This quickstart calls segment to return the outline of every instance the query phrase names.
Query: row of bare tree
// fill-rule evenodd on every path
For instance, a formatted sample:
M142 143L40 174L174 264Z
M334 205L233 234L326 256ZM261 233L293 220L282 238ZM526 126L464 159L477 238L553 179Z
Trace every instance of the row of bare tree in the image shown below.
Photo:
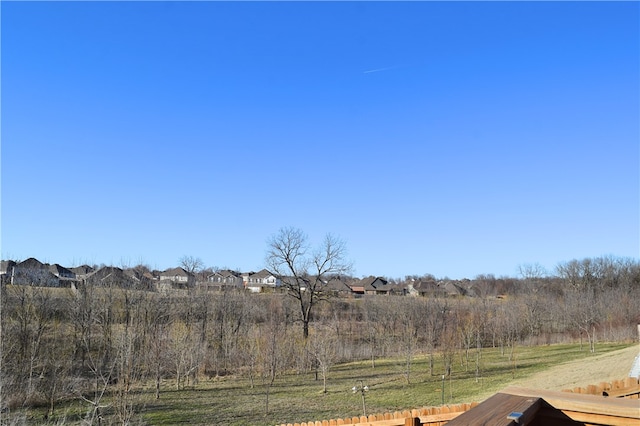
M306 318L297 299L281 294L250 294L240 291L201 293L191 290L162 293L121 289L116 281L104 286L82 286L78 290L32 286L2 285L0 395L3 410L46 404L50 416L62 400L81 400L86 406L85 422L95 424L106 414L128 425L144 397L159 398L168 385L180 390L205 378L233 374L248 378L251 385L263 388L267 412L271 386L281 373L315 371L325 390L331 367L340 362L368 359L372 369L380 357L396 357L408 383L411 379L412 361L417 354L429 356L432 374L449 374L457 370L475 371L476 377L482 377L481 348L500 347L505 357L513 358L518 345L580 340L593 352L598 341L632 340L640 317L640 274L624 262L615 262L608 275L594 275L593 259L566 263L566 276L551 278L536 276L516 280L522 290L502 298L431 298L391 296L374 296L357 299L320 299ZM299 333L299 325L307 326L307 333ZM444 371L435 371L435 365L445 365ZM444 363L433 363L438 356Z

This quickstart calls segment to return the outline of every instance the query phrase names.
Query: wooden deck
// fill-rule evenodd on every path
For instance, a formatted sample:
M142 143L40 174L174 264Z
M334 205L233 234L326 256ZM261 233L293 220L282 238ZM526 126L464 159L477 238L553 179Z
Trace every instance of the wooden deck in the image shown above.
M516 387L509 387L486 400L475 408L464 413L447 423L447 426L478 426L482 425L505 426L527 425L534 426L634 426L640 426L640 400L635 399L611 398L600 396L531 389Z

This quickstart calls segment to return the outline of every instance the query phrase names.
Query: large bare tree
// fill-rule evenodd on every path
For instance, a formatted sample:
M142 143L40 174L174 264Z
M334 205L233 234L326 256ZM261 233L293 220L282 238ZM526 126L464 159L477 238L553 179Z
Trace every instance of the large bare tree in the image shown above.
M326 235L322 243L314 249L310 246L307 235L300 229L288 227L281 229L268 240L268 247L266 257L266 262L269 269L280 278L282 285L286 289L288 294L298 301L303 327L303 338L308 338L311 315L316 303L326 297L326 282L331 276L347 274L351 269L351 265L346 259L346 245L342 240L330 234Z
M189 255L185 255L180 258L179 263L180 261L180 266L188 272L195 275L203 269L205 265L201 258Z

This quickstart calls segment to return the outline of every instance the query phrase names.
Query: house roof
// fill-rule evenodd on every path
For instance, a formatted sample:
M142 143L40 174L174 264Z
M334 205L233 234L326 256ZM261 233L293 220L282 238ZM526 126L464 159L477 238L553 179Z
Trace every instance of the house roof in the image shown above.
M114 285L125 288L130 287L137 287L139 283L139 280L128 274L122 269L117 267L110 266L99 269L86 277L86 281L93 284L104 285Z
M434 293L439 291L440 290L438 285L436 281L430 280L426 281L422 280L419 280L412 283L414 289L421 293Z
M71 268L67 268L71 271L77 274L78 275L86 275L91 273L95 271L95 268L85 264L86 265L82 265L75 267Z
M324 285L324 289L331 291L343 293L352 293L352 288L342 279L334 278L327 281Z
M449 281L445 283L443 287L445 292L450 295L458 295L463 296L467 294L467 292L462 286L455 283L451 281Z
M357 287L362 287L366 291L377 291L386 290L388 282L384 279L380 277L369 276L360 280L359 282L353 283L352 288Z
M25 260L16 264L16 267L20 268L39 269L46 269L46 265L34 258L29 258Z
M193 274L190 273L181 267L174 267L176 268L167 269L159 275L164 276L182 276L193 277Z
M262 269L262 270L253 274L251 274L249 275L253 278L266 278L271 276L275 276L271 272L265 269Z

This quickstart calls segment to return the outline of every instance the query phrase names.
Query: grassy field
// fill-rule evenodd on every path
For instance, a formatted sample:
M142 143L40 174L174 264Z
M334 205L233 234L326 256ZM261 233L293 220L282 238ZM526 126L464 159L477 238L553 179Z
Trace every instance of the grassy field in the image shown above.
M429 374L427 356L416 356L413 362L410 383L405 380L403 360L378 360L374 368L367 362L336 365L329 373L327 394L322 392L322 380L316 381L313 374L283 375L276 379L269 396L269 414L265 413L266 389L258 380L252 389L248 378L226 377L201 381L198 385L184 390L176 391L171 381L165 382L160 399L155 401L151 388L138 395L139 405L135 423L158 425L192 424L209 425L270 425L362 415L362 401L360 393L354 394L350 389L361 381L370 388L365 397L367 413L380 413L442 404L442 357L435 355L434 376ZM479 401L512 383L568 361L582 359L587 360L601 354L626 348L633 344L598 344L595 356L577 345L557 345L533 347L516 347L514 363L497 348L481 350L480 377L476 379L475 352L471 353L467 372L461 355L457 355L452 375L444 381L444 399L446 404ZM86 408L75 402L57 410L57 418L48 421L71 423L79 422L78 414ZM35 419L42 419L43 411L31 410L27 418L27 423L36 423Z

